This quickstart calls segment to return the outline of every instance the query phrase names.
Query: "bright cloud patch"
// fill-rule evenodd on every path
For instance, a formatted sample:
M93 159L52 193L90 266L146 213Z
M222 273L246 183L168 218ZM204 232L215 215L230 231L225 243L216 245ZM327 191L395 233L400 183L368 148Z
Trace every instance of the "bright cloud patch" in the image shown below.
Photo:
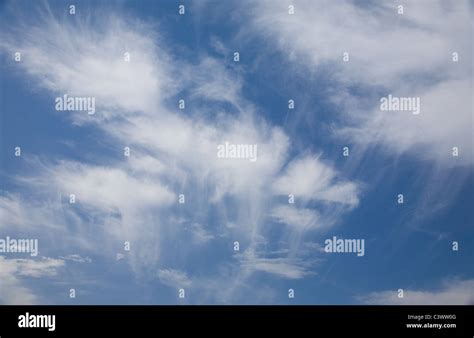
M288 2L260 1L250 5L230 1L214 7L205 2L189 6L184 17L175 18L166 2L140 6L132 2L93 4L77 3L78 14L70 16L61 2L0 6L0 36L2 103L1 157L0 230L5 236L38 239L40 256L33 258L0 254L0 302L8 304L27 303L70 303L69 282L73 279L79 302L176 303L183 296L185 303L329 303L336 302L402 303L391 291L368 291L366 280L376 273L383 283L378 290L391 290L393 275L382 268L407 269L414 279L403 303L469 303L472 298L470 268L466 268L472 219L470 211L472 164L471 52L468 2L407 4L402 15L391 4L360 5L353 1L341 2L294 1L294 14L288 13ZM349 241L363 240L366 254L360 256L341 251L325 252L324 241L335 237ZM467 276L465 281L453 281L434 291L424 291L415 285L457 274ZM430 265L440 269L422 276L418 265L428 252ZM381 98L414 98L382 108ZM288 298L288 290L300 287L297 299ZM230 20L226 14L230 8L239 14ZM47 281L48 287L35 285L32 280Z
M353 139L354 143L367 144L379 142L398 154L409 150L423 158L438 160L450 166L470 164L473 160L471 139L472 129L472 65L470 6L468 1L433 2L413 1L403 4L402 9L395 3L383 3L364 6L354 1L343 2L323 1L316 5L310 0L293 1L295 14L289 16L286 2L259 1L259 9L253 11L253 25L266 37L270 37L291 62L313 71L331 68L331 76L339 88L333 92L333 102L339 106L347 124L344 129L335 129L336 133ZM414 96L421 99L420 114L416 116L402 111L380 111L380 98L390 94L403 97ZM453 146L463 150L463 155L453 163L451 152ZM361 97L354 93L354 87L358 85L370 90Z
M474 280L455 280L451 281L445 281L442 286L442 287L436 290L405 290L402 298L397 291L388 291L374 292L366 296L362 297L363 302L369 304L400 305L472 305L474 302Z
M233 260L231 252L217 256L216 266L236 265L235 278L250 278L254 272L263 271L282 278L299 279L312 274L311 267L301 258L300 241L292 241L290 251L281 251L279 257L265 258L265 251L255 250L261 238L269 234L272 221L289 225L281 235L283 243L288 235L301 229L318 227L319 217L317 211L280 205L272 198L273 194L295 194L298 199L329 203L340 203L355 207L358 202L358 184L342 179L332 166L313 156L290 161L290 139L281 128L258 116L258 108L246 100L241 92L242 78L217 59L204 55L198 64L172 59L153 25L128 21L116 13L104 13L100 23L71 22L65 18L59 19L45 8L30 30L15 30L4 33L3 51L9 53L16 49L22 50L25 56L21 66L27 79L34 79L38 88L44 89L52 103L55 96L94 96L96 106L94 114L82 111L58 112L69 117L66 121L82 128L97 127L103 137L119 145L113 161L97 158L89 164L66 158L46 159L40 158L31 159L29 166L42 168L25 175L15 175L14 181L27 193L42 196L43 202L27 200L6 193L2 198L0 207L12 226L33 217L39 226L64 223L55 240L70 243L77 250L100 255L105 259L128 263L139 278L152 279L169 286L193 287L193 274L186 271L197 250L214 246L231 248L235 238L241 244L245 259ZM232 155L218 156L219 146L225 144L256 147L251 160ZM167 102L178 90L178 84L192 93L184 115ZM225 102L237 112L232 114L214 107L212 102ZM181 238L190 238L184 247L181 243ZM213 273L207 278L224 278Z

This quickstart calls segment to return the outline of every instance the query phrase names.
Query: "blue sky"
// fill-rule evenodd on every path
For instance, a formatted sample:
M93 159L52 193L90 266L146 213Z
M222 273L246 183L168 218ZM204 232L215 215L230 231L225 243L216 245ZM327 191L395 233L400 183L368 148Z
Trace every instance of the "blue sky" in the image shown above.
M74 1L76 14L69 14L69 2L55 1L37 3L4 1L0 5L1 138L0 237L38 239L39 255L34 257L27 253L0 252L0 304L472 304L474 300L474 276L472 86L472 5L466 1L341 2L325 1L168 1ZM215 148L226 142L257 146L259 158L254 162L244 158L218 158ZM420 98L420 115L407 111L381 111L380 99L389 95ZM94 98L96 112L55 110L55 99L64 95ZM324 252L325 240L333 238L365 240L365 254ZM178 15L178 5L185 5L185 15ZM397 194L404 194L404 204L397 204ZM185 109L179 109L178 100L185 99ZM15 52L21 52L21 62L15 62ZM70 193L76 196L76 204L69 203ZM287 107L290 99L295 100L294 110ZM288 203L288 194L294 195L295 204ZM240 53L240 62L234 62L234 52ZM130 147L130 157L124 156L124 147ZM458 147L459 156L453 156L452 147ZM179 203L179 194L185 195L185 204ZM459 242L459 250L453 251L453 241ZM294 298L288 298L288 289L294 290ZM14 156L19 145L22 156ZM351 153L342 156L346 145Z

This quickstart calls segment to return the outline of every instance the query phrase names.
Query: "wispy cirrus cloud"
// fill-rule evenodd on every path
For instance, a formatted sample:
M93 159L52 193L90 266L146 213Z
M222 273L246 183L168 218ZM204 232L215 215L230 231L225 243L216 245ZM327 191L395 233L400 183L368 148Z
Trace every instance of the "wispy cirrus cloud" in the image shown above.
M320 216L318 212L313 210L304 208L300 209L292 206L278 206L273 209L271 213L271 217L275 219L276 221L287 225L287 226L294 227L297 229L306 230L316 229L322 227Z
M6 304L25 305L38 303L41 299L36 292L26 285L25 279L36 278L51 278L57 276L58 272L65 264L64 260L45 257L38 259L6 258L0 255L0 277L2 281L0 291L0 304Z
M29 19L29 23L19 20L16 25L3 30L1 47L11 55L20 50L23 56L22 66L27 75L37 79L40 85L57 95L86 96L95 97L102 113L100 117L108 117L118 110L123 114L139 111L150 111L158 106L164 87L172 84L162 82L165 71L171 71L171 64L165 59L167 54L157 50L158 45L153 42L158 37L153 26L139 22L124 21L121 17L112 13L106 13L106 8L96 8L97 12L104 12L100 20L96 17L82 18L73 24L66 13L60 15L54 12L46 2L41 6L35 6L35 16ZM78 122L88 117L76 113L73 117ZM125 53L129 53L131 62L124 62ZM20 18L20 14L15 12L11 14Z
M397 154L408 153L429 160L437 161L448 167L471 165L473 160L471 136L472 132L472 73L471 9L468 1L431 2L409 1L402 4L384 2L365 6L352 1L335 2L331 1L320 1L316 7L311 0L292 1L296 14L288 15L288 3L284 1L263 1L258 3L258 9L247 14L252 25L243 27L244 32L255 28L271 45L267 48L277 47L290 63L313 73L330 69L331 88L327 91L330 99L343 118L344 123L333 126L334 135L342 139L349 139L358 146L381 144L384 150ZM397 111L380 111L380 97L390 95L406 97L420 97L422 112L418 115ZM458 147L462 153L458 158L452 158L452 147ZM343 59L344 53L349 53L347 63ZM458 60L453 63L453 53L457 53ZM354 88L361 88L362 98ZM399 13L399 5L403 6L403 13Z
M188 287L192 285L192 281L189 278L185 272L177 270L171 269L159 269L157 275L161 282L166 285L171 287L178 288Z
M277 178L274 185L274 191L278 194L293 194L297 199L301 199L305 201L316 200L346 204L350 206L355 206L359 203L358 196L358 187L356 183L350 182L338 182L337 177L337 172L331 167L323 163L317 156L309 156L295 159L289 163L284 174Z
M224 61L205 56L196 64L174 59L166 49L154 25L125 18L119 13L105 11L100 22L92 20L86 24L79 16L75 21L59 18L47 7L39 11L39 18L31 23L31 30L5 31L1 50L9 55L16 50L22 50L24 60L19 64L27 79L36 79L38 87L46 90L51 100L53 109L54 96L63 94L95 96L97 108L94 116L80 111L68 113L66 120L83 128L93 127L98 129L103 137L118 145L118 149L128 146L131 150L130 158L117 151L113 159L96 156L93 161L80 163L76 160L64 158L30 160L30 166L37 169L19 174L12 180L26 193L34 193L40 200L13 199L6 193L0 202L7 218L21 223L30 215L43 215L44 223L51 219L53 224L67 224L55 239L74 244L74 253L100 255L107 259L123 258L139 278L156 278L166 285L179 283L194 287L196 278L187 272L187 259L192 259L203 246L217 245L228 247L229 253L215 257L217 266L233 264L234 292L245 285L245 279L258 271L269 273L280 278L299 279L311 274L310 267L299 255L301 241L295 241L279 257L265 258L265 252L256 251L260 238L272 232L271 213L276 216L281 207L274 199L275 195L295 194L297 199L355 207L359 200L358 184L343 179L333 166L310 154L307 158L291 160L290 137L280 128L259 116L258 108L243 98L240 73L224 65ZM240 144L254 144L258 146L258 161L216 157L217 146L225 142ZM183 112L168 103L176 97L179 87L192 93ZM231 245L237 238L241 244L244 259L232 260ZM308 209L301 214L289 213L308 225L316 212ZM183 245L173 245L192 231L194 239ZM212 104L216 102L227 102L233 108L231 113ZM297 226L287 228L282 235L283 241L293 232L298 232ZM126 241L131 243L131 251L117 253ZM294 218L282 217L281 212L278 221L292 223ZM207 277L222 280L228 277L213 273ZM309 177L310 185L302 183L301 173ZM77 202L72 204L66 199L73 193ZM177 198L184 193L186 202L180 205ZM130 62L123 60L124 52L130 52ZM232 299L230 294L218 299ZM46 43L37 44L38 39L43 39Z
M246 258L242 263L243 268L248 271L255 272L263 272L271 274L288 279L300 279L311 274L308 270L306 265L302 261L298 259L276 258L257 258L253 257L251 258Z
M190 289L187 301L195 303L268 303L282 298L279 286L319 275L316 263L323 252L321 236L343 222L343 216L363 204L364 183L354 178L369 167L354 170L365 155L372 159L372 144L394 159L405 152L429 160L430 166L417 174L415 182L430 172L429 188L416 192L422 201L414 219L427 210L430 214L453 201L468 174L446 173L450 166L462 167L470 161L468 154L471 123L468 106L470 66L466 38L466 3L461 1L449 7L436 2L429 7L407 2L403 16L396 13L397 7L387 4L360 5L354 2L304 1L294 1L296 14L288 15L288 2L259 2L249 7L232 4L239 13L228 21L244 23L233 42L211 36L209 52L199 47L193 60L182 58L179 42L160 29L160 23L140 19L118 7L98 6L90 16L66 16L62 7L34 6L24 22L15 11L8 14L18 19L2 25L0 51L9 61L15 51L22 51L22 63L7 63L6 69L52 104L40 113L51 115L80 133L71 133L69 147L84 155L81 160L63 153L28 154L18 159L19 169L9 176L10 184L0 194L1 231L25 231L38 236L41 248L69 263L75 269L110 283L119 271L131 272L127 277L141 291L144 283ZM304 126L312 133L320 132L320 123L329 123L334 148L304 143L297 131L278 125L278 103L261 106L248 100L247 75L267 60L278 74L281 66L272 64L276 45L290 66L278 91L298 88L298 76L304 74L307 83L324 72L324 93L337 114L326 116L324 106L300 103L288 119L298 120L298 114L317 116L317 125ZM19 259L5 264L16 273L6 276L8 288L18 294L19 302L43 302L46 298L27 288L22 278L42 277L51 279L61 267L50 260L36 270ZM422 105L420 114L379 111L379 97L388 94L420 96ZM94 116L82 111L54 112L54 98L63 94L95 97L97 108ZM258 160L216 157L217 147L225 142L258 146ZM259 39L257 60L250 61L242 48L243 63L232 63L232 51L251 37ZM461 301L459 294L471 284L454 283L430 294L440 301ZM193 5L192 18L213 14L230 3L207 9L205 1ZM365 296L371 302L396 302L389 290ZM351 156L341 166L340 142L351 143ZM419 302L431 291L408 290ZM308 88L307 101L318 101L321 93ZM373 187L380 183L390 186L383 174L377 174ZM460 146L460 158L451 157L451 146ZM459 63L451 62L452 50L461 56ZM344 64L341 53L348 52L351 60ZM374 170L385 171L392 163L385 163ZM275 281L275 285L260 283L260 278ZM186 102L184 110L177 105L182 97ZM410 208L414 197L405 191ZM130 147L130 156L124 156L123 147ZM75 195L76 203L68 202L70 193ZM295 204L288 203L288 195L294 195ZM124 53L130 53L130 61L124 60ZM457 111L448 117L454 105ZM354 224L360 231L364 224Z
M474 280L470 279L463 280L459 279L454 279L452 280L445 280L439 288L431 290L409 289L404 290L403 298L398 297L398 290L373 292L359 298L363 303L370 304L395 305L474 305Z

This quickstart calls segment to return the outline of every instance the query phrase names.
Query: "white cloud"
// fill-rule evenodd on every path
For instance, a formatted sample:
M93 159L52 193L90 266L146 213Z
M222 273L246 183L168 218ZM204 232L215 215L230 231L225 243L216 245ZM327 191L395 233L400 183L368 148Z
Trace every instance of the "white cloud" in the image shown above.
M398 154L408 151L414 150L419 158L438 160L448 166L466 165L472 163L472 129L473 131L471 103L472 90L468 79L445 81L417 91L416 96L420 96L421 110L420 115L414 115L409 112L388 111L380 111L378 106L364 119L359 126L343 128L336 133L342 136L354 138L357 143L364 144L376 143L383 144L385 148ZM459 148L459 157L452 157L452 147ZM413 96L413 93L406 96Z
M347 204L355 207L358 203L358 188L355 183L346 181L338 182L336 170L320 161L318 157L312 155L299 158L294 160L287 166L285 174L278 178L274 185L274 189L275 193L283 195L293 194L295 199L314 200Z
M293 221L282 215L272 198L274 194L294 193L297 199L354 206L358 203L358 184L342 180L334 168L312 155L290 162L282 176L281 172L290 155L290 139L281 129L258 117L257 108L241 97L241 76L216 60L205 56L194 65L170 59L160 36L153 33L155 27L125 20L114 14L104 13L98 26L88 25L78 16L74 22L58 20L48 14L36 22L31 22L31 29L1 34L6 38L1 46L10 52L19 48L24 54L22 65L29 77L38 80L36 85L50 92L52 109L55 95L61 94L94 96L98 107L96 115L90 116L83 112L75 112L69 115L74 123L92 123L111 142L131 148L131 156L127 159L118 151L116 163L98 157L95 164L81 163L70 160L32 161L33 174L15 177L26 193L33 192L40 197L34 203L23 198L12 199L9 194L0 201L0 206L15 223L28 222L28 218L47 223L48 217L55 221L51 224L62 224L61 242L73 241L80 248L118 260L125 257L118 252L126 241L130 241L131 247L126 260L138 276L149 273L154 274L160 267L173 265L175 246L171 245L188 230L192 231L194 240L179 248L179 256L195 255L195 247L218 237L231 243L235 237L250 248L269 230L265 222L271 212L281 222ZM238 261L242 278L249 276L249 272L264 271L284 278L297 279L308 275L308 266L298 255L299 243L295 242L289 249L295 258L262 258L255 255ZM187 101L185 113L167 105L176 93L177 85L187 89L191 98L230 103L238 112L234 114L205 105L192 105ZM217 146L226 142L258 145L258 158L256 162L217 158ZM183 270L159 269L158 276L163 283L191 285L190 279ZM76 194L76 204L46 203L44 197L57 195L59 191L66 200L70 194ZM308 226L317 213L308 209L299 215L289 215ZM186 205L180 206L177 202L179 193L186 193ZM124 51L131 51L131 63L122 59ZM298 230L289 226L283 236ZM172 222L178 216L184 218L184 222ZM214 225L205 223L212 216ZM193 205L192 213L185 207ZM46 42L38 45L39 38Z
M192 93L193 96L202 99L202 98L217 101L224 101L232 103L238 108L244 108L239 106L242 101L240 98L240 92L242 85L242 79L231 75L223 63L215 59L208 57L202 59L201 63L197 69L191 70L188 73L193 75L189 80L195 83L195 87Z
M212 36L210 39L210 45L216 53L220 54L223 56L229 56L232 54L231 53L230 49L226 47L222 40L215 36Z
M42 277L51 277L56 276L58 272L58 268L64 266L64 260L60 259L56 259L44 257L40 260L24 259L17 259L7 260L12 264L14 263L16 269L15 273L21 276L28 277L33 277L37 278Z
M259 123L252 118L244 116L235 117L217 116L214 123L205 120L187 118L176 115L168 115L162 118L153 118L145 116L131 118L129 123L114 125L110 131L114 136L138 147L147 149L150 153L159 158L163 158L167 165L178 169L178 174L180 181L194 178L202 182L214 185L215 193L211 196L211 200L218 201L226 194L236 194L251 188L257 188L265 184L280 168L288 147L288 138L280 129L271 127L264 123ZM217 158L217 146L227 141L236 144L256 144L258 148L258 158L256 162Z
M471 11L469 1L408 1L404 3L404 15L398 15L396 3L372 3L368 7L352 1L343 2L300 0L295 2L295 15L288 15L287 2L259 1L257 10L252 6L251 25L243 29L257 29L268 41L272 41L291 62L315 73L320 69L331 70L333 87L328 90L331 99L342 112L345 124L335 127L336 134L351 138L354 143L361 145L377 143L396 153L409 151L419 157L439 161L448 166L469 164L473 162L472 149L472 64ZM421 114L416 116L399 111L379 112L379 98L389 94L397 96L421 97ZM352 94L354 86L364 87L365 97ZM458 158L452 158L451 151L452 146L458 146L462 152ZM342 62L343 52L349 52L350 62ZM452 62L452 52L459 52L459 62Z
M198 244L204 244L215 238L215 236L206 230L206 229L202 224L198 223L193 223L190 227L190 231L192 232L193 236L194 242Z
M292 258L282 257L272 258L258 257L253 250L247 250L239 257L243 269L248 273L258 271L263 272L287 279L301 279L314 273L309 270L310 264L307 262L299 258Z
M11 55L19 50L23 53L21 65L29 75L38 80L40 85L50 90L56 95L83 96L95 96L99 117L118 108L123 112L148 111L157 107L160 100L160 93L166 84L162 81L166 69L172 71L165 57L167 53L156 50L154 27L146 26L142 23L125 21L109 12L101 12L97 9L100 19L92 22L79 21L78 25L72 24L68 16L61 19L51 13L46 4L37 14L36 19L27 24L19 22L3 34L0 46ZM86 115L79 113L74 117L78 120L90 118ZM130 52L130 62L124 61L124 52Z
M0 292L0 304L11 305L26 305L37 304L38 300L37 296L29 289L21 285L17 278L12 275L2 275L2 288L2 292ZM3 291L4 290L9 290L7 291Z
M61 162L61 163L49 169L46 173L49 177L43 177L44 182L38 181L37 184L51 184L51 176L56 188L68 195L75 194L77 203L86 204L92 207L96 207L108 212L134 209L136 212L142 208L159 207L168 206L176 200L175 194L155 180L139 177L135 177L123 170L115 168L88 165L71 162Z
M404 298L398 298L398 290L374 292L360 298L363 303L370 304L397 305L474 305L474 280L448 280L443 283L441 288L437 290L416 290L408 289L404 290Z
M49 202L41 201L41 204L36 201L28 201L20 196L19 194L13 194L7 193L4 195L0 196L0 218L2 222L1 226L5 228L11 227L22 228L32 228L38 225L47 228L51 228L59 230L61 226L58 221L57 212L59 210L53 207L49 208L35 207L32 205L43 206ZM26 203L30 205L30 207L26 207Z
M274 219L291 227L301 230L307 230L311 229L318 228L322 226L319 222L320 217L318 213L310 209L301 209L291 206L278 206L272 210L271 215Z
M1 282L0 295L0 304L23 305L39 303L39 297L29 288L25 286L23 280L26 278L49 278L57 276L59 269L64 266L64 261L60 259L56 259L45 257L37 260L29 259L10 259L0 256L0 278Z
M189 278L185 272L179 270L171 269L160 269L157 274L160 281L164 284L168 286L177 288L188 287L192 286L192 282Z
M253 9L252 25L246 29L260 28L261 34L271 37L276 45L291 58L306 64L311 68L321 66L332 66L341 80L347 82L363 81L365 83L392 87L409 74L427 74L435 72L444 72L451 67L451 53L456 50L465 57L469 56L469 1L451 1L448 6L441 1L429 3L421 1L409 1L404 5L404 15L397 14L397 3L381 3L365 6L349 1L335 3L329 0L322 1L317 4L310 0L294 0L295 15L288 15L288 4L284 1L260 1L257 10ZM346 64L342 63L343 52L348 52L351 60ZM455 73L459 75L463 71L458 68Z
M60 256L60 259L67 261L70 261L78 263L91 263L92 261L92 259L88 257L82 257L81 255L77 254L69 254L71 255L64 256Z

